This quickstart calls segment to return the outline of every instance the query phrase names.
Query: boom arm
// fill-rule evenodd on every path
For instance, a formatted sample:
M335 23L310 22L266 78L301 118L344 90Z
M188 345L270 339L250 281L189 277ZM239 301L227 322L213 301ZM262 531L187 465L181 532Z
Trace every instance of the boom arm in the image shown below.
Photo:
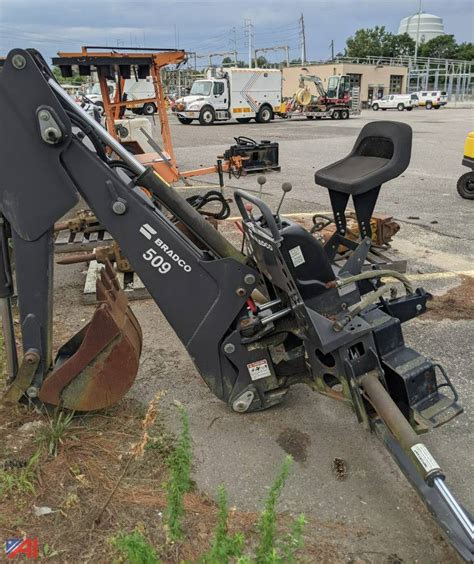
M144 168L101 128L100 133L110 146L139 177L136 184L147 188L205 244L208 250L201 250L187 238L151 202L138 187L125 184L121 177L73 135L70 117L81 115L83 126L100 127L84 114L41 67L42 61L27 51L14 50L2 70L0 95L4 133L11 142L0 154L0 163L4 174L0 198L1 211L12 227L15 250L17 289L20 299L20 318L25 350L38 350L41 359L34 378L33 395L53 368L51 353L53 246L52 230L54 222L75 205L80 194L120 245L135 270L189 352L212 391L225 401L243 384L239 380L239 370L228 361L221 351L221 343L256 285L257 273L245 263L245 258L152 170ZM48 126L57 133L54 142L46 142L41 134L41 112L46 112ZM22 102L17 106L17 92L23 92ZM29 154L28 167L24 166L23 154ZM18 69L13 62L23 60Z

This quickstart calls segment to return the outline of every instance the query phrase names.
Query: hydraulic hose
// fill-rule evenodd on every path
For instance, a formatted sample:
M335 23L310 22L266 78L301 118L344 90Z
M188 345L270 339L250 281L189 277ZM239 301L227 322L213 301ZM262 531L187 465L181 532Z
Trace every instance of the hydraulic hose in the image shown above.
M63 103L63 105L75 114L90 127L101 141L112 149L137 176L136 184L149 190L156 196L157 200L161 203L190 229L198 239L208 246L209 250L220 258L230 257L242 263L247 263L247 258L241 253L224 237L202 217L200 213L196 210L151 168L147 168L143 165L131 154L111 135L72 100L62 88L52 78L47 82Z
M336 287L342 287L355 282L366 280L374 278L391 277L396 279L400 281L404 286L407 294L411 294L415 291L411 283L406 276L396 271L390 270L372 270L370 271L366 271L359 274L348 277L340 278L336 283Z
M378 300L382 295L395 289L395 285L384 285L372 292L366 295L363 299L352 306L341 319L336 320L333 325L334 329L338 331L342 330L350 321L368 307Z

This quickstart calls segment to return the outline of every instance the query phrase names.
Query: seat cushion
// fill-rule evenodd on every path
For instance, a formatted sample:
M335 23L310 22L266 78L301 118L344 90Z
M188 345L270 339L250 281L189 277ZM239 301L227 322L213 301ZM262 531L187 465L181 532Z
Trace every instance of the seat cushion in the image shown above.
M390 163L390 159L373 156L352 155L342 160L317 171L315 175L315 180L317 184L324 186L330 189L354 195L368 191L378 186L382 183L384 178L383 169Z

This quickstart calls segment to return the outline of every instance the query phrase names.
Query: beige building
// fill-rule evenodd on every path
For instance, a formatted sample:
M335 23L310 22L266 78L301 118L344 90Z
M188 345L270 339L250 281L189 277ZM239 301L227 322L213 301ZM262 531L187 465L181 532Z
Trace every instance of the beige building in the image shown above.
M283 97L291 97L298 88L300 75L307 74L319 76L326 88L328 79L331 75L349 75L351 82L351 87L360 87L360 99L364 108L370 100L376 99L388 94L397 93L405 93L407 89L407 80L408 68L403 66L392 66L336 62L330 63L288 67L283 69ZM314 89L314 85L309 88Z

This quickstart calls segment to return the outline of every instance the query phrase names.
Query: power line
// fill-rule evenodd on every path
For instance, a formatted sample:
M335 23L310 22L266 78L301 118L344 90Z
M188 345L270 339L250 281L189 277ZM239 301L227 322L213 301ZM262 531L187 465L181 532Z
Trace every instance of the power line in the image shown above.
M304 17L302 12L299 20L300 28L301 51L301 59L303 65L306 61L306 43L305 32Z
M253 31L253 25L251 19L245 19L244 22L245 29L247 41L248 43L248 52L249 68L252 68L252 53Z

